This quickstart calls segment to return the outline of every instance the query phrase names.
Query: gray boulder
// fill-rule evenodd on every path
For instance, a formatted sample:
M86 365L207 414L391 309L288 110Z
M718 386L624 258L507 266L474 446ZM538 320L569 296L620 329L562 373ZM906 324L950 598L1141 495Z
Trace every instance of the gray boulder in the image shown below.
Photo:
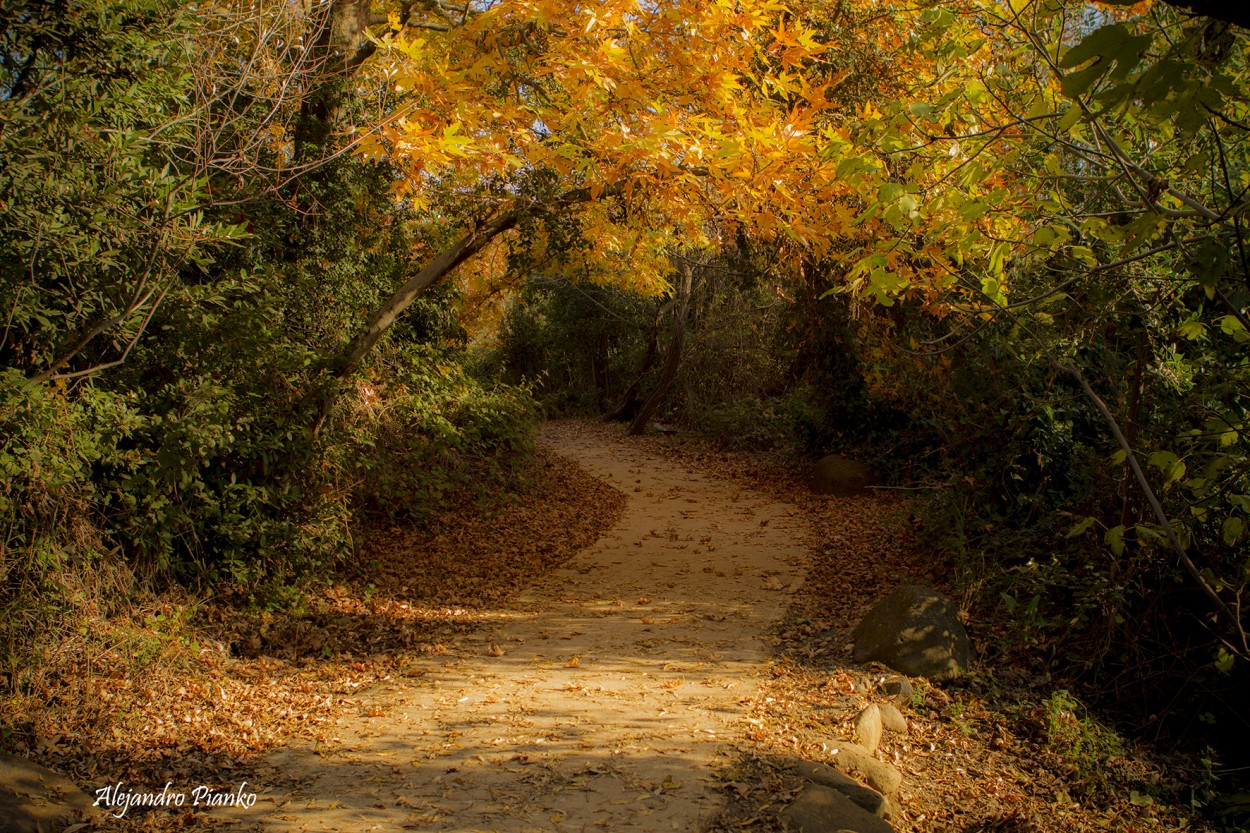
M791 828L798 833L841 833L846 830L855 833L896 833L892 826L877 816L866 812L837 790L817 784L808 784L794 801L784 812L784 817Z
M818 493L844 497L862 494L868 486L875 485L876 479L870 470L862 464L836 454L830 454L818 461L813 468L810 484L812 489Z
M952 679L968 668L971 657L971 645L955 605L943 595L930 588L909 585L900 587L876 604L862 620L853 635L854 648L853 657L856 662L878 661L903 674L926 677L936 680Z
M19 757L0 754L0 833L45 833L62 829L70 823L98 817L99 812L93 805L93 800L67 777Z

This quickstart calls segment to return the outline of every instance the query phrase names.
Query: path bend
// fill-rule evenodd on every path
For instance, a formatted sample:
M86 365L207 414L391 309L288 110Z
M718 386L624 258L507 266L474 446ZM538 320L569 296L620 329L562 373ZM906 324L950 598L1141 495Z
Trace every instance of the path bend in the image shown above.
M424 659L409 678L368 693L363 715L344 718L339 727L343 743L331 752L295 747L276 752L269 762L290 786L270 791L239 820L268 831L418 830L445 833L601 830L621 833L701 830L723 805L726 795L715 776L732 758L749 725L746 715L768 661L767 635L802 579L807 537L795 509L737 484L692 469L577 422L547 424L540 442L626 494L623 517L601 540L520 594L484 631L461 641L450 654Z

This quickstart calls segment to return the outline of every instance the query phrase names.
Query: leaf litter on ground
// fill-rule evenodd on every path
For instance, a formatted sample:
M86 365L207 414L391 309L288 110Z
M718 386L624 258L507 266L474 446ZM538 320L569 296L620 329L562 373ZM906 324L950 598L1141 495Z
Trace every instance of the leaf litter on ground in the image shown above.
M448 642L501 615L498 606L524 586L596 541L620 514L625 499L619 492L554 454L539 450L533 464L534 494L521 501L506 495L489 504L449 501L450 508L423 527L391 523L374 525L355 561L342 567L333 582L311 595L302 613L271 613L248 609L243 591L210 599L173 591L110 625L117 635L146 631L149 644L154 623L180 616L187 621L174 639L154 639L159 651L141 662L120 636L90 657L77 650L41 679L41 688L4 696L5 724L16 729L6 744L10 750L64 773L88 788L116 783L157 792L166 782L231 790L251 777L266 753L300 738L328 753L341 742L333 730L338 715L361 712L364 691L404 679L413 657L447 652ZM108 830L164 831L215 825L212 814L188 809L158 810L107 819Z
M116 625L119 633L150 628L156 617L195 611L178 638L160 640L157 655L140 664L124 639L113 640L85 662L53 663L40 688L4 698L8 725L20 728L8 747L85 782L161 785L170 779L228 789L246 779L265 753L303 737L330 755L339 741L332 728L338 715L361 712L363 691L403 681L413 656L446 653L449 643L505 614L499 608L518 589L597 540L621 512L625 497L563 459L539 452L537 499L501 500L489 510L454 508L423 527L391 523L372 527L358 557L298 615L250 612L235 599L199 599L171 593ZM712 830L771 830L800 785L780 764L794 755L822 761L830 739L849 737L850 725L887 669L855 666L849 659L850 632L871 603L900 583L919 582L949 590L947 574L912 538L913 503L889 491L848 499L816 495L805 486L802 467L782 458L745 456L678 435L632 438L628 442L716 478L729 480L796 506L814 541L809 572L772 639L775 656L768 678L751 698L735 761L722 774L727 808L709 824ZM1147 746L1135 745L1110 762L1109 780L1091 787L1017 715L1035 713L1040 691L1021 669L981 666L965 681L942 688L918 680L906 737L886 737L879 754L905 774L894 824L901 831L1160 831L1202 828L1178 807L1140 797L1178 793L1180 774ZM111 830L173 830L214 825L212 814L188 811L138 813L108 824ZM619 425L579 422L552 427L621 441ZM969 625L979 648L993 650L989 635L974 622Z

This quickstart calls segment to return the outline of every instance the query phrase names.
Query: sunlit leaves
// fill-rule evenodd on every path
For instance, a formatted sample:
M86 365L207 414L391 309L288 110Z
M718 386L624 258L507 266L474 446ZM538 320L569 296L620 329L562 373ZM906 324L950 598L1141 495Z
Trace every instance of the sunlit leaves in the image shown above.
M684 1L661 5L615 0L587 9L566 0L513 0L498 4L447 33L382 33L378 72L384 73L407 102L361 150L375 158L383 154L407 172L406 192L415 199L434 185L510 176L510 171L552 171L567 189L589 187L595 200L611 185L619 185L630 223L673 230L695 240L709 221L822 252L842 230L828 222L830 202L848 194L857 183L846 180L876 174L881 168L871 154L850 154L847 134L830 129L839 102L830 91L846 74L826 75L820 65L829 49L818 30L793 9L765 0L743 3ZM630 256L648 262L635 245ZM899 220L912 212L904 202Z

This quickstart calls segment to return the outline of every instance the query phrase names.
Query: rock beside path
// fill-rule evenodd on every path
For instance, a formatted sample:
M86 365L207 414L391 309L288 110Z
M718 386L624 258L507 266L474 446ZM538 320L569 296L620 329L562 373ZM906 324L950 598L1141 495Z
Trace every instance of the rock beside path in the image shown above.
M853 657L856 662L878 661L903 674L941 680L954 678L967 669L971 659L971 644L956 607L947 597L930 588L913 585L901 586L876 604L862 620L853 635L854 648Z
M902 776L898 769L887 763L877 760L868 750L856 743L837 741L830 743L830 751L833 756L832 763L838 769L861 778L873 789L888 797L896 792L901 784Z
M895 833L894 828L882 819L864 810L836 789L818 784L808 784L782 815L796 833L842 833L846 831L853 833Z
M884 730L897 734L907 734L908 730L908 725L905 717L901 711L895 705L886 703L878 706L881 724Z
M877 704L869 704L858 716L855 727L855 741L871 752L875 752L880 743L883 730L883 723L881 709Z
M795 759L789 763L789 771L811 783L837 790L863 810L879 817L884 817L888 814L889 806L886 798L878 792L861 784L837 769L824 763L806 761Z
M49 833L54 830L59 830L71 823L96 817L98 813L91 798L66 776L16 756L0 755L0 830L4 833Z
M908 679L904 677L893 677L883 681L878 688L878 693L889 700L899 708L908 707L912 704L914 694L914 688Z

